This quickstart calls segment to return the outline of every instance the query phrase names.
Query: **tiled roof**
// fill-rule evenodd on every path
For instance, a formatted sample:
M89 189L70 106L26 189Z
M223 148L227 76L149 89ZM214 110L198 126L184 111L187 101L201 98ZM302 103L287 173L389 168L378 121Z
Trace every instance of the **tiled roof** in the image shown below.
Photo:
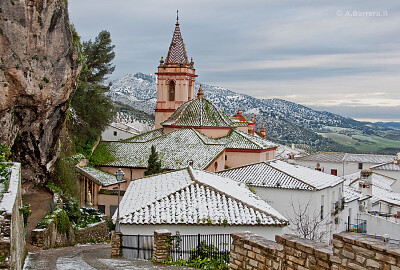
M355 200L362 201L371 197L372 196L365 195L356 189L350 186L345 185L343 189L343 196L346 204Z
M92 167L79 167L77 166L79 172L86 177L87 177L101 186L108 186L112 185L117 184L116 178L115 175L102 171Z
M221 110L214 104L208 100L204 98L198 97L198 98L190 100L184 103L174 111L170 117L161 124L164 126L173 126L196 127L236 127L235 123Z
M170 172L135 180L131 182L121 202L120 207L121 224L180 224L203 225L248 225L281 226L287 225L287 220L263 200L248 190L244 185L218 175L193 169L189 167L178 171Z
M377 165L370 168L370 169L375 170L395 171L400 171L400 163L397 161L392 161L394 162L390 162L382 164Z
M393 161L395 158L395 156L385 155L363 154L351 154L347 153L327 152L320 152L307 156L297 158L295 159L305 161L329 162L334 162L338 163L345 162L350 162L371 163L383 163Z
M231 131L229 135L220 139L220 141L224 141L226 144L226 148L229 149L268 149L273 148L278 146L279 145L273 143L258 136L253 135L242 131L237 129L235 129Z
M384 202L395 205L400 206L400 194L392 191L391 186L396 180L386 176L377 174L372 172L372 179L371 177L372 185L372 191L371 204L375 204L381 201ZM347 184L357 189L358 187L358 183L361 179L360 178L360 173L356 173L345 176Z
M154 145L161 161L162 168L169 169L179 169L187 166L190 160L194 161L194 167L200 169L204 169L208 167L211 162L221 154L225 147L219 144L218 145L206 144L199 137L193 129L180 129L144 142L101 142L110 152L114 159L114 161L102 164L100 165L122 167L147 167L152 144Z
M123 141L127 142L145 142L152 139L159 137L163 135L162 128L154 130L136 136L132 137Z
M179 24L177 21L175 28L172 39L167 56L166 61L166 63L180 63L189 64L188 59L183 41L183 39L180 30Z
M254 186L274 188L310 190L318 190L334 186L344 181L344 180L339 177L327 174L322 172L298 165L291 164L278 160L274 160L272 161L267 161L248 165L218 172L220 175L231 178L237 181L245 183Z

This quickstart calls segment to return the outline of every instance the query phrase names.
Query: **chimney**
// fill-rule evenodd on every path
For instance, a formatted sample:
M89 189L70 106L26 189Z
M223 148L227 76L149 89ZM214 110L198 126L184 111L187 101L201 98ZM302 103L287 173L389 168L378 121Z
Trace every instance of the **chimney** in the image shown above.
M240 109L238 109L237 115L242 116L242 110Z
M362 194L372 196L372 176L373 174L371 170L364 170L360 172L359 191L361 191Z
M260 132L263 138L266 138L266 132L264 126L264 125L263 123L260 131Z

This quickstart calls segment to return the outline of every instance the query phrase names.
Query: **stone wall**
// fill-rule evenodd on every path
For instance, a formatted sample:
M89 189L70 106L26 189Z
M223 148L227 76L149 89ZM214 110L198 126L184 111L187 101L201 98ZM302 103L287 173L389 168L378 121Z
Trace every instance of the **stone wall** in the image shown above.
M102 221L100 222L92 225L87 228L81 229L74 232L75 234L75 243L89 243L93 242L97 243L102 242L107 242L109 239L109 230L106 221Z
M270 241L249 232L232 234L233 242L230 255L230 269L237 269L333 269L337 270L346 269L377 269L400 270L400 247L384 241L380 239L354 233L342 233L334 235L333 246L298 238L292 235L276 236L276 241Z
M20 208L22 206L21 185L21 163L13 163L12 165L8 191L4 193L0 205L0 268L18 269L22 269L25 256L25 240L23 218Z
M121 249L122 243L122 235L119 233L115 233L115 231L112 231L111 236L111 257L122 257L122 247Z
M171 232L167 230L157 230L155 231L154 232L154 243L153 250L154 248L153 254L153 258L155 262L161 262L168 259L169 255L170 257L168 244L170 243L171 236Z
M78 243L101 242L105 242L109 240L109 234L108 227L106 221L102 221L91 226L90 227L74 231L71 225L68 233L60 233L58 232L54 222L51 223L48 228L44 229L36 229L32 231L31 238L31 244L43 248L50 248L68 245L72 245Z

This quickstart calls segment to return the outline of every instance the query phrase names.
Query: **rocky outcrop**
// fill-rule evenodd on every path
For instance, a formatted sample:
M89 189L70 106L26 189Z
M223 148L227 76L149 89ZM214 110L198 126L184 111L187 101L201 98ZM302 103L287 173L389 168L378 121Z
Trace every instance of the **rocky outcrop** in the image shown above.
M77 40L78 36L73 34L68 17L67 0L1 0L0 5L0 126L0 142L12 146L13 160L23 163L23 178L38 182L44 181L54 169L55 162L59 154L59 137L64 125L71 95L74 92L81 67L78 60L79 52Z

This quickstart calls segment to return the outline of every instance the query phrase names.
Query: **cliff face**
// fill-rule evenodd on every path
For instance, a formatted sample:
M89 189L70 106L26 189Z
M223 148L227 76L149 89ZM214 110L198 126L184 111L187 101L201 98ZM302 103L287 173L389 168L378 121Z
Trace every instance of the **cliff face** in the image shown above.
M59 136L64 126L71 95L75 90L78 76L81 68L78 62L79 51L74 41L68 18L67 0L1 0L0 6L0 142L12 147L13 160L23 163L23 178L37 182L45 180L54 169L55 162L59 154L60 143Z

